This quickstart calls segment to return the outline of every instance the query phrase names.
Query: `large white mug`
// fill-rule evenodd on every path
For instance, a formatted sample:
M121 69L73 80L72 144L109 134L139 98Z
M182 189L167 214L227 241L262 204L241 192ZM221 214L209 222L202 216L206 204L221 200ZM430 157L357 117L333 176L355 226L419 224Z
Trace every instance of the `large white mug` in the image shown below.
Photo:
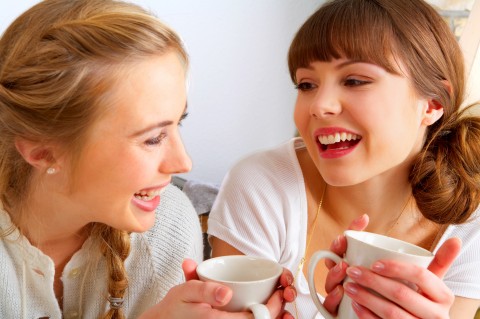
M330 313L325 309L317 294L314 279L314 273L317 263L323 259L330 259L337 263L344 261L351 266L361 266L369 268L376 261L380 259L386 259L395 260L412 263L427 268L434 256L430 251L404 241L381 235L367 232L349 230L344 233L347 240L347 250L344 259L330 251L322 250L316 252L311 258L308 269L308 282L312 298L319 312L327 319L334 319ZM358 319L351 305L351 299L345 294L340 302L337 319ZM351 281L348 277L344 281Z
M218 309L232 312L243 311L251 311L254 315L255 319L270 319L270 314L265 304L269 298L274 292L283 269L283 267L275 261L267 259L241 255L225 256L213 258L203 261L197 268L197 273L201 281L210 281L220 283L233 289L232 299L224 306Z

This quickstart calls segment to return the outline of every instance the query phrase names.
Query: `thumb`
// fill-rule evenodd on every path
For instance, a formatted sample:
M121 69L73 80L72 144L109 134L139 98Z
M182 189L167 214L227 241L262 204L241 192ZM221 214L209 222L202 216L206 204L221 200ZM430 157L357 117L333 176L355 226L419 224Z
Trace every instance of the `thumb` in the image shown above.
M191 259L185 259L182 264L182 268L185 276L186 281L188 281L194 279L198 279L198 274L197 276L196 269L197 265L195 261Z
M189 303L206 303L214 307L218 307L226 305L230 301L232 297L232 291L229 287L222 285L218 283L210 282L205 282L197 280L191 280L183 285L184 290L182 296L183 301Z
M453 237L446 240L438 250L434 258L428 267L428 271L429 270L440 278L442 278L448 270L458 255L460 251L462 243L459 238Z

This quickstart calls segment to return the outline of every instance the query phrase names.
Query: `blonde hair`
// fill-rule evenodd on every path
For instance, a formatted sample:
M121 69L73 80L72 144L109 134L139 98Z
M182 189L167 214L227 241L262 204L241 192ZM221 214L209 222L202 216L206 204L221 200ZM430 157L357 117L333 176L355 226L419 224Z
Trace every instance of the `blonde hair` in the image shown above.
M429 127L423 148L412 168L410 179L414 196L418 207L426 218L441 224L460 223L465 222L480 204L480 143L480 119L459 108L464 100L465 82L463 55L454 35L439 14L429 5L422 0L336 0L328 2L317 10L300 28L291 44L288 57L288 64L292 81L296 83L295 73L298 68L307 66L314 61L328 61L341 57L377 64L393 74L401 73L400 62L419 96L431 99L443 107L444 113L441 119Z
M82 150L89 127L108 106L106 99L120 72L132 63L149 57L162 55L171 51L176 52L187 69L188 57L178 36L151 14L136 5L120 1L108 0L45 0L34 6L16 19L5 32L0 40L0 155L0 194L2 202L9 208L19 208L33 186L31 178L32 168L15 149L15 140L19 138L39 142L55 141L63 145L73 163ZM111 298L123 298L128 283L124 263L129 253L130 245L129 234L102 224L95 224L91 233L103 241L102 249L107 261L109 277L108 291ZM121 309L110 309L103 318L124 318ZM17 213L22 209L12 209Z

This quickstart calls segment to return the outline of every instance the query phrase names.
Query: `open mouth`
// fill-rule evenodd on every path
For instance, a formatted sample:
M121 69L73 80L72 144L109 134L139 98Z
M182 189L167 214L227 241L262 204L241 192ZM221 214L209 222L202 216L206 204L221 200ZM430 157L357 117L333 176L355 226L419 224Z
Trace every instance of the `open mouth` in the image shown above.
M338 132L333 134L323 135L318 136L318 142L320 143L320 147L322 151L335 150L345 150L355 146L357 144L358 144L362 137L356 134L344 132Z
M147 191L143 190L139 192L134 194L134 197L137 199L144 201L149 201L153 200L156 196L158 196L163 192L164 188L160 189L152 190Z

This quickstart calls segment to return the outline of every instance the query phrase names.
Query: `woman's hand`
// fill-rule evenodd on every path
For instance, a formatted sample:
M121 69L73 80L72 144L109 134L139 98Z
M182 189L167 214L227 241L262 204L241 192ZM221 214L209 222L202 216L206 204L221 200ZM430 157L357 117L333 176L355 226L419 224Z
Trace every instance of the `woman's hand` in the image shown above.
M343 296L344 292L342 284L346 276L346 272L348 265L344 262L337 264L327 258L325 261L326 265L330 270L326 279L325 287L327 294L323 304L326 309L333 315L336 315L339 304ZM339 235L331 245L330 250L342 258L345 253L347 248L346 236L342 235ZM365 214L352 221L347 230L353 230L362 231L367 227L369 220L368 215Z
M245 312L231 313L214 309L218 307L226 305L230 300L232 296L232 291L227 287L216 283L199 281L196 271L196 262L187 258L182 265L183 270L187 281L183 284L173 287L161 302L150 309L140 317L141 319L164 318L210 318L253 319L253 314L250 312ZM284 269L279 281L279 287L270 298L266 305L270 312L272 318L279 318L286 319L293 318L288 312L284 311L284 303L293 301L296 296L296 290L292 287L293 277L289 270Z
M427 269L391 261L383 261L379 266L383 263L384 268L380 267L369 269L354 267L348 268L346 262L336 265L331 261L326 261L327 266L330 270L327 276L325 288L328 294L324 302L325 308L335 316L344 293L348 294L355 302L353 304L359 318L390 318L395 317L398 312L409 318L417 317L426 318L448 318L448 312L454 300L453 296L450 291L441 280L450 267L460 250L461 244L459 239L451 238L442 245ZM332 243L330 250L342 257L347 247L346 239L342 234ZM364 215L352 222L349 229L356 230L362 230L368 225L368 216ZM364 289L360 285L373 289L378 289L380 294L391 297L389 301L379 298ZM342 282L347 274L354 277L360 271L358 278L352 278L356 283L345 285L349 290L345 291ZM413 290L391 278L401 279L414 285L419 291ZM403 309L397 305L397 298L402 299ZM415 302L405 300L412 297Z
M407 263L389 260L380 260L374 263L370 269L362 267L351 267L347 268L347 275L355 282L345 284L345 292L352 300L352 306L360 319L377 318L450 318L449 312L454 300L454 295L441 279L449 268L460 251L461 243L458 238L450 238L440 247L433 261L427 269ZM366 288L372 289L384 297L384 299L370 292Z

